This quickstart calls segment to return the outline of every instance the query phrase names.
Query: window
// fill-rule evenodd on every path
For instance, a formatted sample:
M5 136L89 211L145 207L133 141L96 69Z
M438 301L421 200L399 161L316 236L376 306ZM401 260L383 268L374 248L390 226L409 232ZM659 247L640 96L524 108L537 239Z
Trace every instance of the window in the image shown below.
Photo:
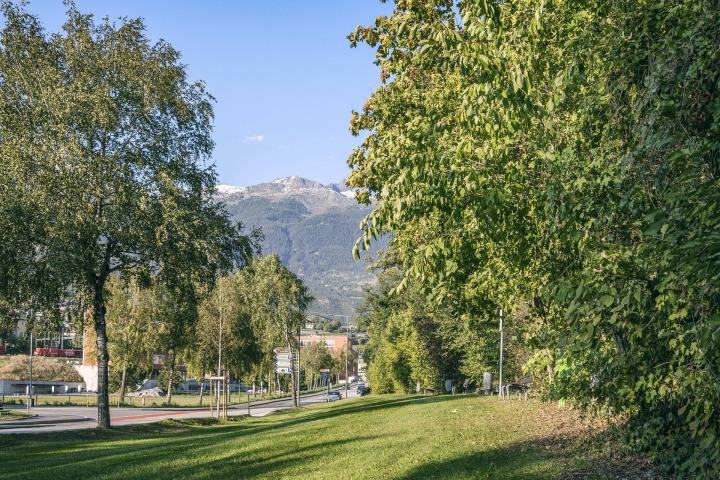
M313 345L312 344L312 340L300 340L300 343L301 347L305 347Z
M324 340L326 347L334 347L335 345L335 340Z

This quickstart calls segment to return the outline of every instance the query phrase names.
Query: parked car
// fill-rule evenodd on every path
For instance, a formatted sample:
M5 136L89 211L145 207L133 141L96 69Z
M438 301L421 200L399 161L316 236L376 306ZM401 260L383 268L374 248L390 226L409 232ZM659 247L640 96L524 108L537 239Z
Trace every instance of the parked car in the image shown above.
M330 402L338 400L341 400L342 398L341 394L338 392L328 392L330 393L326 394L324 398L325 402Z
M362 395L364 390L366 389L366 386L364 385L359 385L357 388L357 394Z

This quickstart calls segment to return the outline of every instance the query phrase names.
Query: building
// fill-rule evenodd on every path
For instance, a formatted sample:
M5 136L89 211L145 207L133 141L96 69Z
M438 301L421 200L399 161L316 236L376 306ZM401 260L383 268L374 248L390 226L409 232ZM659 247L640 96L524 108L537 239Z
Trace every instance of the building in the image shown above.
M358 378L363 381L367 381L367 373L366 371L367 365L363 359L363 355L361 351L358 357Z
M344 334L340 334L302 330L300 336L300 341L301 347L308 347L315 343L324 342L325 346L334 352L340 351L344 351L346 342L348 341L348 337ZM356 352L356 350L351 341L349 348Z
M26 321L23 319L19 319L16 323L16 325L14 331L14 337L19 338L23 338L25 337L26 327Z
M327 349L332 351L334 354L345 351L347 341L350 341L348 349L354 352L349 355L351 361L348 367L348 374L352 380L353 377L357 378L358 374L357 362L352 360L354 356L357 359L358 353L352 343L352 339L349 339L347 335L324 332L301 330L300 337L300 341L301 349L309 347L314 344L323 343ZM340 379L344 381L345 377L345 372L342 368L340 374ZM300 354L302 355L302 349Z

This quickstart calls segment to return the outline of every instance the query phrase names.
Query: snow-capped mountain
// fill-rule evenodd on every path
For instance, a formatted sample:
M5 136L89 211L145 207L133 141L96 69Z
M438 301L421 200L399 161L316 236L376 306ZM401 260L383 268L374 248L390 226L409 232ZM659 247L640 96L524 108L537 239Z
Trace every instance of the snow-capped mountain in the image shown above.
M355 191L347 187L345 180L324 185L318 182L297 176L276 178L272 181L246 187L231 186L221 183L216 186L216 197L229 204L233 204L243 199L256 196L268 198L275 198L292 197L299 198L313 213L317 213L329 207L339 204L354 204Z

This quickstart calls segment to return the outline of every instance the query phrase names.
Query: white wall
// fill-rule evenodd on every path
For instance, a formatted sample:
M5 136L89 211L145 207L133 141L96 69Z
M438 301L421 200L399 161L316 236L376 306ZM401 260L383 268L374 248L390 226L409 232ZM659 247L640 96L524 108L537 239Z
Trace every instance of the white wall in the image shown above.
M87 391L97 391L98 385L98 366L78 365L72 365L78 372L82 377L85 383L85 387Z

